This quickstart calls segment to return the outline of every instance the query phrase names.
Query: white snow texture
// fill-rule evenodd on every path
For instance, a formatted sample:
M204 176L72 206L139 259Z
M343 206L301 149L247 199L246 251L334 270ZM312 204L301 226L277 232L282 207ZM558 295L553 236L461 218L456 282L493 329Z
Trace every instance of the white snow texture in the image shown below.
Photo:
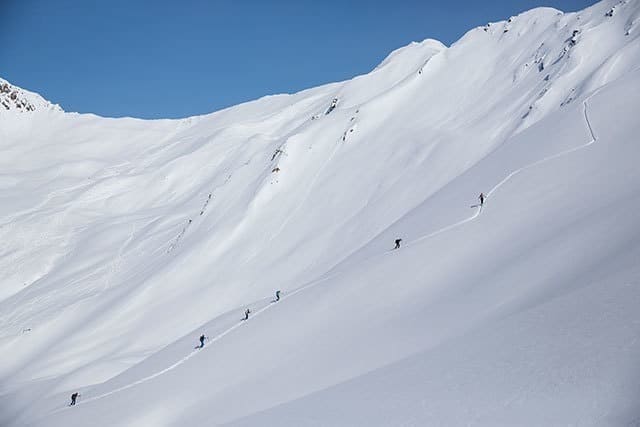
M470 31L450 48L431 39L396 50L370 74L292 94L270 96L207 115L177 120L112 119L65 112L37 95L7 84L0 119L0 426L464 426L640 425L640 120L640 1L603 1L575 14L542 7ZM81 393L76 406L68 406L73 392ZM210 338L197 350L201 333ZM483 206L477 206L480 192L487 196Z

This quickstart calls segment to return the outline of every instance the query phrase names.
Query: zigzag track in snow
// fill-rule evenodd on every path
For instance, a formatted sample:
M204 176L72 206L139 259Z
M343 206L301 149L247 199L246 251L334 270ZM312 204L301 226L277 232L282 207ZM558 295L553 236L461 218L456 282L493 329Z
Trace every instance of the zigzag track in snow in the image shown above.
M248 320L237 323L213 338L201 349L194 351L166 368L128 384L117 388L103 394L79 401L76 406L98 400L131 388L151 380L173 370L195 356L199 354L208 347L241 326L246 324L267 310L281 303L285 300L302 291L325 281L339 274L336 272L308 283L281 297L281 300L277 303L270 303L264 307L255 312ZM497 184L487 193L487 197L494 193L513 177L521 172L551 160L585 148L596 142L597 138L594 132L588 116L588 101L599 92L600 88L595 91L583 101L583 112L585 121L591 137L590 141L583 145L562 151L517 169L509 174ZM482 207L479 207L474 215L470 217L413 240L408 245L430 238L460 226L477 218L482 211ZM326 163L331 160L337 149L336 147ZM55 413L68 408L66 407L50 412ZM314 179L321 173L324 168L324 164Z
M487 194L488 197L497 190L514 176L523 171L538 165L573 152L580 150L589 146L596 142L597 139L590 123L587 110L587 101L596 94L600 90L596 90L593 94L583 101L583 113L587 127L591 136L591 140L585 144L580 146L571 148L542 159L516 170L507 175L503 180L491 189Z
M594 132L588 116L588 101L602 89L598 88L583 101L583 113L586 125L592 139L585 144L565 150L539 160L515 170L510 173L490 190L485 196L488 198L510 180L515 176L524 171L544 163L563 156L585 148L596 142L597 138ZM460 226L477 218L483 210L481 205L472 216L426 235L420 237L408 243L407 247L412 244L435 236Z

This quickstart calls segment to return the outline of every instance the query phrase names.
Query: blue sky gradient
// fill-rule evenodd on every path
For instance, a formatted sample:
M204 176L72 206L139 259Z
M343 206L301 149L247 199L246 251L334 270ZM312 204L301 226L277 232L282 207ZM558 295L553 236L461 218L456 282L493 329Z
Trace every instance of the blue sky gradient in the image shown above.
M413 41L435 38L449 45L473 27L500 20L537 6L550 6L566 11L575 11L593 4L595 0L464 0L436 2L424 0L342 0L309 1L227 0L142 1L132 0L7 0L3 4L0 20L2 51L0 55L0 76L26 89L35 91L69 111L90 112L110 117L176 118L202 114L270 94L294 92L326 83L348 79L371 70L392 51Z

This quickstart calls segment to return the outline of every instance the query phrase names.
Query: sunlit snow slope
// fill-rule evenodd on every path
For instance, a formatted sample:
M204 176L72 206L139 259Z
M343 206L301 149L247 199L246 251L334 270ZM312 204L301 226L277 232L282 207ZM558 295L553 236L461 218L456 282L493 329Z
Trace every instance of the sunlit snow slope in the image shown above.
M543 7L471 31L449 48L431 39L396 50L370 74L289 95L270 96L208 115L178 120L111 119L59 111L37 95L21 90L37 108L0 110L0 425L71 426L304 425L634 425L640 422L640 220L640 145L640 1L605 1L571 15ZM209 337L204 349L194 349L202 332ZM81 392L77 406L68 407L70 393ZM475 207L480 191L488 196L483 208ZM402 248L393 251L394 239L402 238ZM273 303L275 290L282 290L282 300ZM247 321L240 321L246 308L252 311ZM327 115L333 97L339 101Z

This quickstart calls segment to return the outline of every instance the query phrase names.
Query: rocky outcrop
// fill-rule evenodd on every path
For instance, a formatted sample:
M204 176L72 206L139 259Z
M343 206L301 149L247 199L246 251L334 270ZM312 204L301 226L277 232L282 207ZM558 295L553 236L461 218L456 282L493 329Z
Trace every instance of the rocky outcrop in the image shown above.
M38 110L46 110L50 109L59 111L63 111L58 105L54 105L37 94L27 91L15 86L0 78L0 111L32 112Z

